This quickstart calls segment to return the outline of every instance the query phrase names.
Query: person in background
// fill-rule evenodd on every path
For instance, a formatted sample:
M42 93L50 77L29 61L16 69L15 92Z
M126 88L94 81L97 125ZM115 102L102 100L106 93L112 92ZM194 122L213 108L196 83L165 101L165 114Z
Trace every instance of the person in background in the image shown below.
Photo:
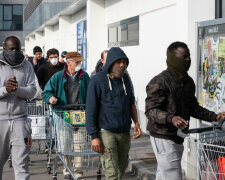
M38 82L42 90L44 90L45 86L51 77L57 72L63 70L65 64L60 62L59 61L59 51L57 49L53 48L47 51L47 56L49 63L42 65L38 70L36 74L37 76ZM45 151L46 153L48 152L48 148L50 145L50 143L48 142L46 142L46 147ZM50 148L53 148L55 144L55 141L52 141L52 147Z
M4 49L0 56L0 70L1 74L0 79L0 134L0 180L2 180L2 174L4 165L8 159L11 153L12 157L12 163L14 170L15 180L29 180L30 178L29 170L28 166L29 158L29 151L28 140L31 136L31 128L27 118L27 100L33 98L36 92L35 80L35 76L33 68L29 62L25 60L25 58L21 50L21 44L19 39L14 36L10 36L5 39L3 47Z
M36 74L39 68L43 65L48 63L48 61L43 57L42 50L39 46L35 46L33 49L33 52L34 56L31 60L30 58L30 61L33 67L35 74Z
M36 74L38 79L39 84L42 90L44 90L44 88L47 83L52 76L57 72L63 70L65 64L60 62L59 61L59 51L57 49L53 48L47 51L47 56L49 63L42 65L38 70Z
M29 57L28 54L25 54L25 58L28 62L29 61Z
M60 62L62 63L66 63L66 57L67 51L63 51L61 54Z
M101 54L101 58L97 63L95 69L91 74L90 78L91 76L91 78L99 72L101 72L106 62L107 54L108 54L108 50L104 50L104 52L103 50Z

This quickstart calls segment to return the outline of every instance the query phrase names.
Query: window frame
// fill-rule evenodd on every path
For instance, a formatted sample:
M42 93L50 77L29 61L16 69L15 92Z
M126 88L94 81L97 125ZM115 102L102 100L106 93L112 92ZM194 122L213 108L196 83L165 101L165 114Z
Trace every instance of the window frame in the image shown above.
M0 28L0 32L3 31L23 31L23 11L22 14L22 20L21 25L22 23L22 28L20 29L4 29L4 21L5 22L9 22L11 21L13 25L13 15L14 15L13 13L14 9L14 5L21 6L22 6L22 11L23 9L23 4L0 4L2 7L2 15L3 19L1 20L0 21L2 21L2 27L3 27L1 30ZM4 6L11 6L11 11L12 9L11 14L12 19L10 20L5 20L4 17L5 19L4 14L5 9Z
M108 25L108 46L109 48L113 47L117 47L134 46L139 45L139 20L139 16L135 16L127 19L116 22ZM137 34L138 32L137 38L138 36L138 39L134 40L130 40L128 39L129 35L129 30L128 25L133 23L137 23L138 27ZM118 40L115 42L109 42L110 37L109 34L110 29L112 29L115 28L117 29L116 39ZM122 40L122 31L119 32L119 29L123 29L121 27L125 25L126 27L126 36L125 41L119 41L119 33L120 35Z

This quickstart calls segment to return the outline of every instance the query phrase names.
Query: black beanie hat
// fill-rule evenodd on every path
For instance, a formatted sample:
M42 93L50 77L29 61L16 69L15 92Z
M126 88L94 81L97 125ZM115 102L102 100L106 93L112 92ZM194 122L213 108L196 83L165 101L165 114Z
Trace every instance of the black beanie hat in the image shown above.
M33 54L38 53L36 52L41 52L42 54L42 50L39 46L35 46L33 49Z

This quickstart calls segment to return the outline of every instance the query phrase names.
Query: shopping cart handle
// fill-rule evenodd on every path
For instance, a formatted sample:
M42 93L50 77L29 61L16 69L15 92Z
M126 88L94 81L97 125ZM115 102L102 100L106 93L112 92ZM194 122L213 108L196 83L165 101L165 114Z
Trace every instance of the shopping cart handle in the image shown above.
M66 105L53 105L53 108L57 108L68 109L66 110L70 109L68 110L75 109L79 109L84 108L87 106L84 104L68 104Z
M195 128L187 130L182 130L183 133L187 134L196 133L200 133L208 131L211 131L215 129L221 129L218 127L206 127L204 128Z

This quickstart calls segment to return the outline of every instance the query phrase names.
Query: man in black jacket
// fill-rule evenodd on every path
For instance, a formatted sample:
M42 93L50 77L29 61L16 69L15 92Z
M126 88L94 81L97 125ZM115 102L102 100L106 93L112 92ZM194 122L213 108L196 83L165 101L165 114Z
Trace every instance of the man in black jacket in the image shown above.
M34 56L31 60L30 58L29 60L31 63L34 69L35 73L36 74L39 68L43 65L48 63L46 59L43 57L42 56L42 50L39 46L35 46L33 49L33 52Z
M44 89L44 88L47 83L52 76L57 72L63 70L65 64L60 62L59 61L59 51L57 49L53 48L47 51L47 56L49 63L42 65L38 70L36 76L37 74L38 81L40 86L43 91Z
M148 119L148 123L147 130L150 131L150 137L154 152L155 153L158 165L156 176L156 180L181 180L182 178L181 160L183 152L183 138L177 136L177 130L188 128L189 121L191 116L195 118L210 122L219 120L225 113L216 114L204 108L199 105L195 96L195 85L193 80L187 73L191 64L190 53L186 44L181 42L174 42L167 48L167 69L152 79L146 88L147 93L146 104L146 111L145 113Z
M105 51L102 51L101 55L101 59L99 60L98 61L96 65L95 69L91 74L91 78L99 72L101 72L106 62L107 54L108 54L108 50L103 50Z

